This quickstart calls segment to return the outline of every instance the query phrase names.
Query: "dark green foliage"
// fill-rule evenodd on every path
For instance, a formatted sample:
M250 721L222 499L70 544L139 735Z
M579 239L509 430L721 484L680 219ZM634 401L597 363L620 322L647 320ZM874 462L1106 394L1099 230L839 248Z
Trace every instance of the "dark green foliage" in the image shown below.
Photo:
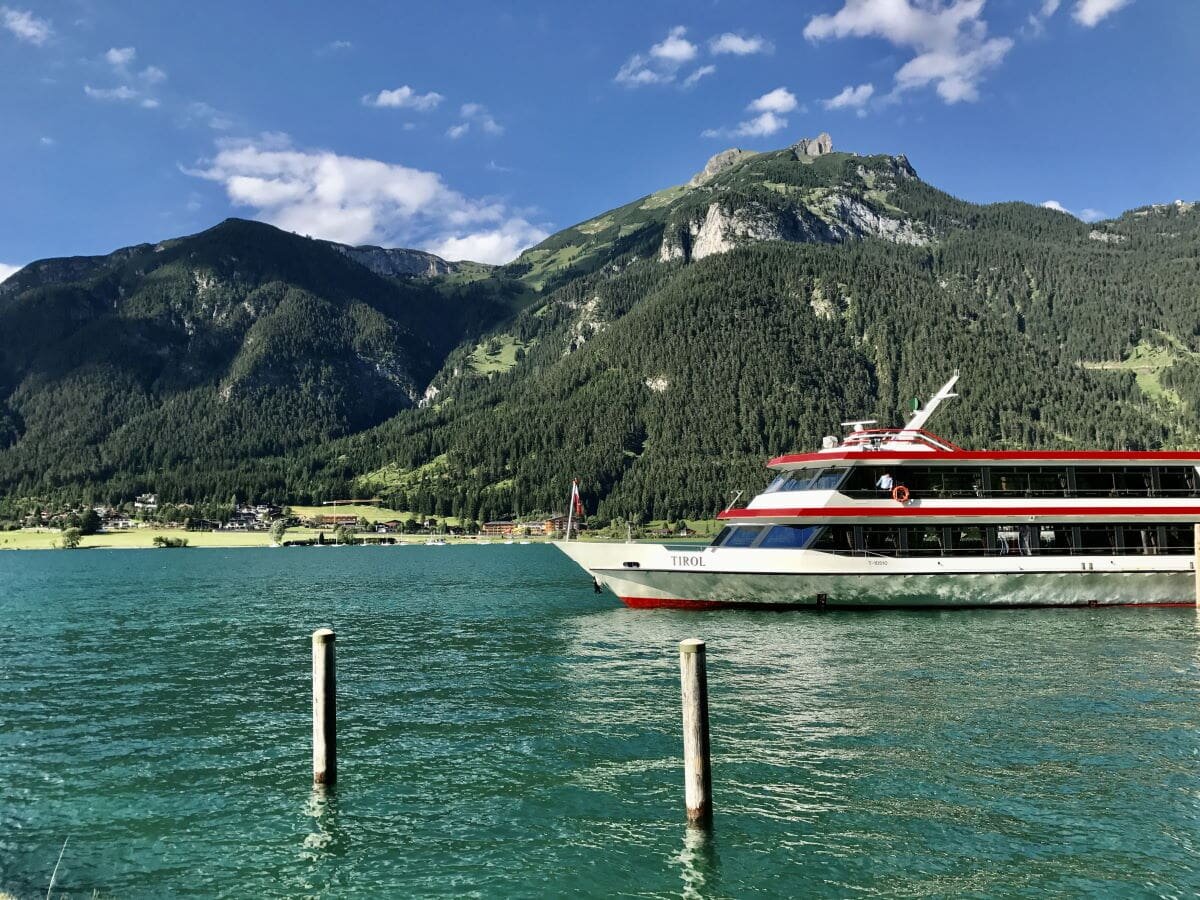
M395 508L476 521L565 508L570 478L579 477L589 514L635 522L711 516L737 489L752 493L765 483L764 458L816 446L846 418L872 417L893 425L959 367L961 398L944 406L932 428L964 446L1152 448L1195 444L1200 428L1200 210L1151 207L1096 226L1029 204L971 205L921 183L903 158L837 154L801 161L790 150L751 156L701 187L648 197L554 236L513 264L474 281L380 279L327 246L250 223L230 222L195 237L63 265L60 279L46 265L0 288L0 492L15 497L117 502L152 489L166 502L207 501L195 515L219 521L229 497L301 503L379 494ZM686 265L656 261L665 229L688 230L713 202L733 211L750 206L839 241L825 201L831 191L937 239L921 248L868 239L838 244L757 243ZM1114 368L1140 343L1165 350L1157 395L1142 394L1131 371ZM514 339L520 345L513 370L481 376L468 362L476 345L493 353ZM15 520L32 506L0 502L0 518ZM412 408L429 386L430 406Z

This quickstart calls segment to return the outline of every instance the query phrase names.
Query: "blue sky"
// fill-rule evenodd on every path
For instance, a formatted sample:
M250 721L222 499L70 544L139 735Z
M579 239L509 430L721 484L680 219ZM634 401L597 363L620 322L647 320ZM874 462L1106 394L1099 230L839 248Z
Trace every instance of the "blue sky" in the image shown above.
M1146 203L1199 198L1200 3L1190 0L858 0L556 3L177 3L88 0L0 0L0 273L40 257L95 253L201 230L231 215L258 218L299 232L350 242L427 248L451 257L504 261L548 233L687 178L713 153L730 146L767 150L828 130L839 150L905 153L925 180L968 201L1053 201L1082 218L1110 215Z

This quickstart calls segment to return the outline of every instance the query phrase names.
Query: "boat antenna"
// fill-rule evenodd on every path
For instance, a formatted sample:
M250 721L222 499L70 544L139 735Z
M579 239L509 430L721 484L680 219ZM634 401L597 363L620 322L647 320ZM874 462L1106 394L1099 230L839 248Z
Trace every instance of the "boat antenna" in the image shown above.
M728 511L733 507L743 494L743 490L737 490L727 506L726 506L724 511Z

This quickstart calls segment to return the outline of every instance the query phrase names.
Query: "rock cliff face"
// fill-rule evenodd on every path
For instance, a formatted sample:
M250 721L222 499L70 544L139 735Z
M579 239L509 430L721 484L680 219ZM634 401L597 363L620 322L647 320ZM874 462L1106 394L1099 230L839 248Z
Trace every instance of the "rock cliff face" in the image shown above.
M682 202L666 221L658 254L660 261L693 261L743 245L764 241L835 243L872 236L900 244L926 244L934 238L933 229L910 218L887 200L900 183L917 177L905 157L876 157L862 160L849 154L834 155L831 135L822 133L815 138L804 138L778 154L754 154L734 148L715 155L687 186L689 202ZM812 168L818 164L825 167L820 173ZM708 194L708 202L694 202Z
M802 139L791 147L798 157L817 157L830 153L833 149L832 138L828 133L823 132L815 138L809 139Z
M330 246L374 273L386 277L432 277L450 274L457 270L457 265L428 252L410 249L393 249L374 246L360 246L354 247L330 242Z
M800 205L790 208L774 208L758 203L726 208L719 202L711 203L702 214L665 233L659 254L660 261L667 262L674 260L695 261L714 254L726 252L744 244L775 240L799 243L839 243L858 238L875 237L901 244L922 245L930 242L930 236L913 222L881 214L856 198L834 193L828 196L817 211Z
M710 181L718 175L744 160L755 155L754 151L748 151L736 148L730 148L715 155L709 159L702 171L693 176L688 183L688 187L697 187Z

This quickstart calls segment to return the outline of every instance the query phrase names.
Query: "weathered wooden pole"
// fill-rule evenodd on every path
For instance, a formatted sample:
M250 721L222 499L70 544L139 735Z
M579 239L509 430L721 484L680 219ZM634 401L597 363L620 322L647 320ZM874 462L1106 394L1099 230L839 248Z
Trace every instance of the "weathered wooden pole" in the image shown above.
M336 780L336 707L335 634L330 628L321 628L312 633L312 692L313 714L313 780L315 785L333 785Z
M1194 560L1195 602L1198 608L1200 606L1200 523L1194 524Z
M711 823L712 813L708 696L706 668L706 644L703 640L689 639L679 643L680 659L686 806L688 822L699 826Z

